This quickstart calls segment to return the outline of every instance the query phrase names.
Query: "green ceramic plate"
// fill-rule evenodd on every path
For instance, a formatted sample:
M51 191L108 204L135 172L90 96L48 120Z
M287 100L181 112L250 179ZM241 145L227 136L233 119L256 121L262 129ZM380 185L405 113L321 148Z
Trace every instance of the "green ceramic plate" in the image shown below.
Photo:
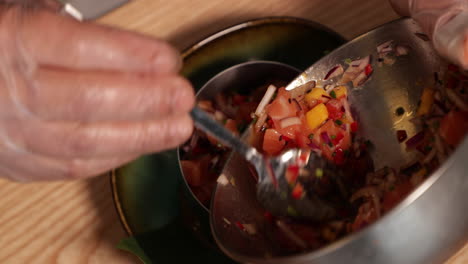
M145 156L111 173L111 180L115 204L124 228L129 235L133 235L144 252L154 263L230 263L231 261L221 254L213 242L210 233L208 218L208 211L193 198L182 177L178 164L176 149L166 152ZM226 29L211 36L192 46L183 53L184 65L182 72L193 84L197 90L214 75L233 65L252 60L265 60L282 62L303 70L331 50L344 43L344 39L335 33L316 23L300 19L285 17L275 17L249 21Z

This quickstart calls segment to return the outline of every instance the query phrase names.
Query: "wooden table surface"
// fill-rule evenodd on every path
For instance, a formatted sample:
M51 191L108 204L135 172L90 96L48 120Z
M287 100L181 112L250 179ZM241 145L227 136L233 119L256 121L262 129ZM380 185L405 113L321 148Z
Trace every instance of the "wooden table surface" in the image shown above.
M0 263L64 263L68 264L81 263L137 263L137 259L116 249L115 246L121 238L125 237L113 205L108 177L97 177L92 179L70 182L62 182L21 184L0 180ZM135 0L98 20L97 22L136 31L166 39L181 49L209 34L228 26L248 19L269 16L283 15L301 17L314 20L327 26L346 37L350 38L397 17L386 0L254 0ZM468 244L446 263L452 264L468 263Z

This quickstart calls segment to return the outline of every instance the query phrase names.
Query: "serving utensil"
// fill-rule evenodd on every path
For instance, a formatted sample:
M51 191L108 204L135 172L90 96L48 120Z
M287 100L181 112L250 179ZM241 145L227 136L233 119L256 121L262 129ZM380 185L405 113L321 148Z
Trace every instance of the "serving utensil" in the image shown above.
M197 128L216 138L223 144L231 148L251 164L259 180L255 183L257 196L261 204L270 212L276 215L289 215L293 212L296 217L317 221L327 220L336 216L338 208L342 208L347 202L347 196L343 193L331 200L324 197L312 190L312 186L318 186L315 181L319 177L308 177L303 181L303 186L311 186L300 199L292 197L292 189L285 176L289 167L299 165L308 171L319 171L322 177L336 180L337 185L343 176L343 171L324 159L313 153L298 149L291 149L275 157L266 157L255 148L244 142L237 136L225 128L200 108L194 107L191 114ZM253 76L257 76L259 71L266 72L282 71L289 73L297 74L295 70L286 65L274 62L256 61L238 65L230 68L215 76L201 88L201 91L208 90L213 90L215 86L232 81L232 76L240 76L239 72L248 72ZM243 177L252 177L247 174Z
M383 264L398 263L440 263L456 251L468 238L468 203L465 202L468 185L466 154L468 156L468 141L466 137L452 156L395 208L378 221L363 230L348 236L318 250L310 250L302 241L293 241L299 246L303 248L303 252L293 255L286 254L271 233L272 228L278 228L288 233L282 221L271 221L265 214L265 209L257 197L254 178L244 176L250 174L248 166L242 157L234 153L226 165L222 173L230 184L218 184L211 204L211 222L212 232L217 243L223 252L235 260L244 263L379 263ZM313 65L291 83L295 87L313 80L323 80L331 68L338 64L342 64L345 60L362 58L371 54L374 58L372 64L374 71L371 78L357 89L350 90L348 96L353 108L354 115L360 122L359 134L373 142L372 158L376 169L388 166L397 168L417 158L415 152L408 152L395 136L397 130L405 130L409 135L414 134L420 130L420 125L411 121L416 115L416 110L423 88L434 85L435 72L441 72L446 66L435 52L428 39L411 19L402 19L381 26L353 40L334 51ZM408 47L411 52L391 63L379 65L376 47L390 40ZM406 112L400 116L395 114L395 109L404 108Z

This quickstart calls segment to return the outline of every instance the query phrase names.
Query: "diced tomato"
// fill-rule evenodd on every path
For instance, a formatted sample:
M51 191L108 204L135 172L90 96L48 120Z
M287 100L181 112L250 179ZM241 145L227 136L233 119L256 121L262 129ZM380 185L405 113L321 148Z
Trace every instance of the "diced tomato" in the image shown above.
M449 144L453 146L457 146L468 132L468 113L466 112L456 111L452 110L441 120L439 132L441 137Z
M283 149L285 145L285 141L280 138L282 136L279 132L274 129L267 129L265 132L264 136L263 145L263 149L267 154L272 155L276 155L280 153Z
M344 112L340 109L342 109L342 103L338 100L333 100L335 99L331 100L326 104L327 111L328 109L329 118L336 120L342 118Z
M297 134L301 132L302 126L303 125L298 124L297 125L293 125L283 128L281 128L275 125L275 129L282 135L290 139L295 139Z
M411 192L413 188L410 182L406 181L396 186L393 190L386 193L385 194L383 198L382 207L383 211L386 212L390 210L395 206L402 200Z
M344 138L344 134L345 133L341 132L339 133L337 134L339 135L335 135L337 136L333 139L332 140L333 145L338 145L340 141Z
M335 148L341 148L343 151L348 149L351 144L351 138L350 133L344 130L340 127L334 124L334 120L328 120L325 124L315 131L314 135L319 135L324 132L328 133L328 135L334 135L336 136L335 141L332 147L323 144L323 139L319 136L314 136L313 143L320 147L324 156L329 160L334 161L333 153ZM341 140L336 140L339 136ZM343 137L341 139L340 133Z
M309 136L302 133L298 133L300 134L296 134L296 143L298 147L304 149L309 147L310 139L307 137Z
M282 88L280 88L276 97L271 104L266 107L266 111L270 118L274 119L275 120L280 120L285 118L290 117L296 116L297 111L297 107L295 103L291 101L289 93Z

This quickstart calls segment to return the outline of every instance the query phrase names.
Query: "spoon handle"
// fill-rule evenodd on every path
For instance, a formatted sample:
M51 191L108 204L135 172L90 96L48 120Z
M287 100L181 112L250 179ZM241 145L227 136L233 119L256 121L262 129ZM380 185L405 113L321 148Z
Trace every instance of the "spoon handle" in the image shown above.
M198 107L194 107L191 112L192 119L193 119L196 127L212 136L218 140L226 146L231 147L235 151L244 156L247 160L251 160L252 158L258 154L257 150L241 141L240 138L235 135L224 127L210 116L204 111Z

